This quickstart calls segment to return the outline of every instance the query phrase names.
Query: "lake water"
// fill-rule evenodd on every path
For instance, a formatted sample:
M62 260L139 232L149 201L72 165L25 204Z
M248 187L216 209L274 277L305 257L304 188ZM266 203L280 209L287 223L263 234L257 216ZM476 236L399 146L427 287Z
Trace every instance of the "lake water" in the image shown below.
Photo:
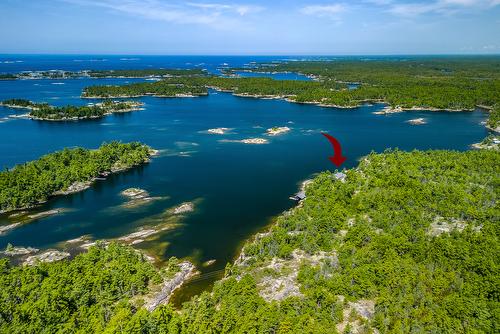
M188 285L175 296L178 303L209 287L220 275L219 271L235 258L243 242L270 223L274 217L295 204L287 198L296 192L302 181L321 171L335 169L328 159L332 152L331 146L320 132L324 130L339 140L348 159L343 167L354 167L359 158L373 151L380 152L392 146L405 150L422 149L444 149L467 150L470 144L480 141L488 134L481 122L488 116L482 112L408 112L385 116L372 114L383 105L365 106L353 109L322 108L317 106L294 104L283 101L235 97L230 94L211 91L208 97L190 98L140 98L146 110L110 116L97 120L73 122L45 122L7 117L22 111L0 107L0 168L9 167L66 147L96 148L105 140L140 141L162 151L161 155L145 166L98 181L90 189L77 194L55 198L33 212L64 207L65 213L32 221L0 236L0 249L9 244L42 248L69 248L65 241L87 235L92 239L110 239L117 238L159 222L165 210L187 201L195 201L195 211L184 216L178 227L161 233L152 240L136 245L163 260L173 256L191 259L207 278ZM118 56L106 56L107 61L90 61L91 57L67 56L37 57L1 56L0 61L22 59L23 63L0 64L0 73L11 65L17 70L113 68L181 67L195 66L186 64L212 64L202 67L213 71L224 62L232 66L242 66L253 61L272 61L272 58L254 57L155 57L144 60L119 60ZM56 105L85 104L92 101L79 99L82 88L89 85L133 82L129 79L71 79L67 80L42 80L0 81L0 100L11 98L24 98ZM133 209L124 208L121 191L131 187L142 188L161 199ZM274 126L287 126L292 129L289 133L274 137L265 136L265 130ZM254 137L267 138L270 144L250 145L231 141ZM223 135L206 134L205 130L217 127L231 128L230 133ZM427 118L428 124L417 126L408 125L407 120L420 117ZM0 215L0 226L15 221L7 215ZM215 264L202 267L203 262L215 259Z

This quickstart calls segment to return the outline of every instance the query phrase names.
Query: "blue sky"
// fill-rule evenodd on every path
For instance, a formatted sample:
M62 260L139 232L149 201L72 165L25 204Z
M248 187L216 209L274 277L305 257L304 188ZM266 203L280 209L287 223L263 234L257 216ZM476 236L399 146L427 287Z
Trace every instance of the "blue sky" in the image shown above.
M333 55L356 54L409 54L500 53L500 0L428 0L422 1L370 0L320 1L244 0L240 1L196 0L181 1L167 0L1 0L0 5L0 53L79 53L102 54L270 54Z

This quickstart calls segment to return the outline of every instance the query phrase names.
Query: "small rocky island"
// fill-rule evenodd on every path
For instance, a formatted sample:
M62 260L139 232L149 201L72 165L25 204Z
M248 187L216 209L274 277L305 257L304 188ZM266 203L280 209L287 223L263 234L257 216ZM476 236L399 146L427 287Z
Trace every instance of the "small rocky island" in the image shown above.
M194 203L190 202L185 202L176 207L169 210L171 214L181 214L194 211Z
M269 136L275 136L283 134L288 132L291 130L290 128L285 126L286 127L273 127L266 130L268 131L266 131Z
M422 125L427 124L427 122L425 118L417 118L415 119L411 119L407 121L406 122L412 125Z
M228 128L220 127L222 128L216 128L208 129L206 132L210 134L217 134L221 135L225 134L232 129Z
M123 207L130 208L134 208L140 205L142 205L158 199L161 199L161 197L151 197L149 193L146 190L138 188L130 188L126 189L120 193L123 197L127 198L128 200L127 202L123 204Z
M267 139L263 138L246 138L248 139L236 140L219 140L219 142L228 143L234 143L253 144L258 144L256 145L263 144L268 144L269 142Z

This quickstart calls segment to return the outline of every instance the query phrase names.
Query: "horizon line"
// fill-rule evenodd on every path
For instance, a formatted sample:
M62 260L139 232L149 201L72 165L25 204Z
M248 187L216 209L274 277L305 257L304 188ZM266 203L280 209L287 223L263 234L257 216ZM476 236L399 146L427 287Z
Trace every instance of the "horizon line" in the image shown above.
M143 54L137 53L68 53L64 52L60 53L16 53L18 52L8 53L0 52L0 56L10 56L14 55L25 56L48 56L52 55L57 56L73 56L77 55L84 56L193 56L216 57L220 56L241 57L272 57L277 56L298 57L302 56L313 57L337 57L360 56L500 56L500 53L350 53L328 54L312 53L308 54L292 53L288 54L284 53L254 54L219 54L185 53L147 53Z

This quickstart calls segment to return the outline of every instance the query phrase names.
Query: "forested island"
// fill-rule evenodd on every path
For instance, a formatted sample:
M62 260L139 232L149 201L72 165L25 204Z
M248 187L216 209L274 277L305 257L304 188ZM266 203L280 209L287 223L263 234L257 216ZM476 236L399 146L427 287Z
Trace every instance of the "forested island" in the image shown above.
M71 106L71 105L60 107L51 106L46 103L36 103L29 100L21 99L11 99L0 102L0 106L4 106L12 108L18 108L29 109L30 111L27 116L32 119L54 121L61 121L76 120L98 118L114 113L131 112L129 111L139 110L143 103L135 101L116 101L106 100L101 103L94 104L86 106Z
M125 170L143 163L148 162L154 151L149 147L138 142L128 143L113 142L104 144L95 150L81 148L67 149L48 154L37 160L17 165L10 169L0 172L0 213L26 208L33 207L48 200L52 196L80 191L89 187L96 177Z
M205 95L207 87L232 92L236 95L266 98L285 98L292 102L317 104L322 106L343 107L355 107L365 103L381 102L389 105L388 112L394 112L413 109L458 111L463 110L473 110L478 106L486 106L490 108L500 103L500 62L497 58L477 57L444 59L420 59L412 61L388 60L353 61L349 60L302 62L295 62L258 66L253 71L271 70L278 72L297 72L315 77L317 81L274 80L269 78L241 78L208 76L202 77L186 77L170 78L154 83L141 83L119 86L95 86L86 88L83 93L83 97L124 97L150 95L172 97L178 92L174 88L180 90L181 95L200 92ZM355 82L359 84L356 89L348 89L346 84Z
M226 266L226 278L216 283L212 292L205 292L175 311L170 305L163 305L151 312L140 306L141 296L146 294L150 285L159 281L159 274L136 253L123 246L96 247L72 260L29 267L11 267L6 259L0 261L0 330L9 333L56 331L96 333L111 332L140 333L339 333L347 332L371 333L376 330L381 333L433 332L438 333L494 333L499 331L498 310L498 286L500 250L498 220L500 213L497 203L500 168L499 151L482 150L459 153L452 151L401 152L396 150L364 157L357 168L346 171L346 177L340 178L329 172L320 173L305 189L307 197L299 206L280 216L270 230L257 236L245 245L235 264Z
M71 71L60 70L42 71L28 71L17 73L0 73L0 80L33 79L64 79L87 78L158 78L171 77L194 76L202 76L207 74L203 69L127 69L125 70L93 70Z
M208 91L206 87L198 84L198 78L192 78L193 81L187 81L184 79L167 79L156 82L148 82L125 85L90 86L85 88L82 94L82 98L123 98L147 96L148 95L159 97L191 97L207 95Z

